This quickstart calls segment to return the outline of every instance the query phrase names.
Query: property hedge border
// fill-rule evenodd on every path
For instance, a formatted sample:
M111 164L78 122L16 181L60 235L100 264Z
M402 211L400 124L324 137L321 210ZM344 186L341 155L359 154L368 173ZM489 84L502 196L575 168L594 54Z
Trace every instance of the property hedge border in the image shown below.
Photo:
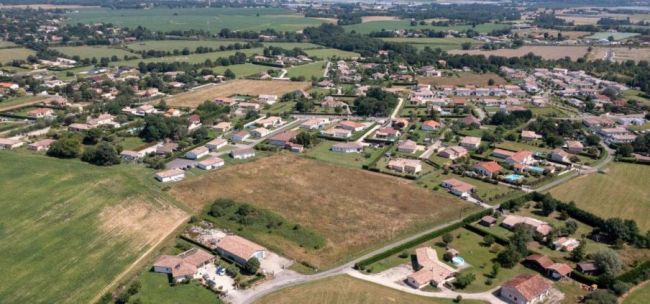
M650 274L650 261L645 261L640 265L618 276L616 279L628 283L637 284L641 281L645 280L646 273Z

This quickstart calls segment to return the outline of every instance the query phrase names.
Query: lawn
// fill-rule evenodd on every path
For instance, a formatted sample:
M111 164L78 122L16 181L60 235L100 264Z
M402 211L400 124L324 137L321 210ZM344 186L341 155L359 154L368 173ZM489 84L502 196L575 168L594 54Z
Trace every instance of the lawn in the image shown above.
M574 201L577 206L605 218L614 217L620 217L626 219L635 219L641 231L650 230L650 218L646 215L650 214L650 187L647 186L650 179L650 167L646 166L622 163L613 163L608 166L604 174L599 173L578 177L551 190L552 196L565 201Z
M346 51L330 48L321 48L319 49L315 49L305 50L309 57L314 57L322 59L337 57L346 59L357 58L361 55L355 52Z
M219 74L223 74L228 68L235 74L237 78L243 78L263 72L270 70L277 70L277 68L249 63L241 64L226 66L221 66L213 68L213 71Z
M353 278L346 275L341 275L287 288L270 294L256 301L257 304L336 304L340 303L353 304L384 303L438 304L452 304L454 300L423 297L395 290L372 283ZM482 303L478 301L467 300L463 300L462 303Z
M641 104L650 105L650 97L646 97L643 92L636 90L627 90L623 92L623 94L624 98L628 99L635 100Z
M399 238L448 221L458 216L461 209L471 212L475 206L418 187L410 181L356 169L352 169L303 158L287 153L283 153L244 164L232 166L194 178L190 178L172 186L170 193L196 210L200 210L218 198L229 198L273 211L286 219L311 229L325 237L327 245L318 251L298 247L273 235L259 242L267 246L282 248L284 255L298 261L306 261L318 268L328 268Z
M463 31L468 29L472 29L480 33L486 33L496 29L501 29L510 27L510 25L489 23L479 24L474 28L470 25L444 26L432 26L431 24L411 26L409 20L381 20L379 21L373 21L357 24L345 26L343 27L348 31L356 31L357 33L366 34L372 32L385 30L388 31L406 29L428 29L436 31L449 31L447 30Z
M15 47L18 46L14 43L10 41L0 40L0 48L8 48Z
M203 30L216 33L225 28L241 31L258 31L272 28L277 31L297 31L309 26L318 26L324 22L315 18L306 18L291 11L279 8L209 8L202 7L188 8L175 8L157 7L149 9L125 9L113 10L106 8L100 8L80 9L75 12L68 14L70 24L103 22L131 28L142 26L154 31L167 32L177 30Z
M152 246L183 222L187 214L173 205L173 200L159 190L150 171L141 167L125 166L97 167L75 160L62 160L20 150L7 152L0 151L0 190L2 194L0 220L0 250L3 254L0 264L6 275L0 281L0 299L8 303L32 303L47 302L70 303L88 303L121 272Z
M310 80L313 77L317 79L323 77L324 67L324 62L319 61L313 63L305 64L292 67L288 69L288 73L286 77L296 77L303 76L306 80Z
M406 43L414 46L420 49L424 49L425 47L429 47L433 49L439 48L443 50L461 49L463 43L470 43L474 47L483 44L476 40L469 38L382 38L382 40L389 42Z
M216 294L195 282L188 284L181 284L172 287L169 283L168 275L146 271L139 276L139 280L141 284L141 290L128 302L139 300L143 303L177 304L180 303L197 303L206 304L210 303L219 304L223 303Z
M623 304L643 304L647 303L647 302L650 297L650 282L646 282L631 291L623 300Z
M164 63L183 62L187 62L192 64L203 63L208 59L215 61L220 58L226 58L234 55L237 53L243 53L249 56L255 54L261 54L264 50L261 48L253 48L251 49L231 50L206 53L163 57L152 57L144 59L140 59L124 60L110 63L111 66L129 66L136 67L140 62L149 63Z
M140 150L147 147L151 145L151 143L148 143L143 140L139 137L134 136L132 137L127 137L118 139L115 143L120 145L123 149L128 150Z
M374 157L378 155L383 150L366 147L363 153L340 153L331 151L331 147L335 144L341 142L335 141L324 140L313 148L307 150L304 154L307 157L328 162L350 168L360 168ZM366 157L365 153L371 156L370 157Z
M6 63L10 62L14 60L24 60L29 56L31 55L35 55L35 51L25 48L20 47L22 48L6 48L0 49L0 63Z
M124 56L134 57L139 57L139 55L129 52L123 49L111 47L99 46L73 46L71 47L57 47L53 48L53 49L71 57L78 56L82 59L87 58L93 58L93 57L98 59L103 57L110 58L113 56L117 56L120 60L124 59Z
M433 189L438 188L439 192L447 193L446 189L441 187L440 184L443 180L453 178L466 182L475 186L477 195L488 203L493 200L496 200L498 196L504 195L511 192L516 191L516 190L510 188L502 185L496 185L471 178L450 174L445 175L441 170L436 170L428 174L421 177L417 183L428 189ZM438 163L435 159L434 162ZM449 161L443 158L441 159ZM436 156L437 158L441 157Z

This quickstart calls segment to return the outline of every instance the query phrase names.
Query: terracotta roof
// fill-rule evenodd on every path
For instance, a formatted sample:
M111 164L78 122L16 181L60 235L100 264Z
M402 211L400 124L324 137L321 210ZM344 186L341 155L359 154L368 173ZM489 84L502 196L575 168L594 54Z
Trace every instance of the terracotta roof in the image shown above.
M282 141L287 142L295 138L298 134L297 132L293 131L283 131L270 137L269 140L274 141Z
M520 151L513 154L508 158L517 163L521 163L523 162L525 158L530 157L534 154L530 151L529 151L523 150L525 151Z
M518 291L528 302L534 299L552 287L544 278L537 274L523 274L525 275L520 275L506 282L501 286L512 288Z
M526 257L525 260L528 261L533 262L546 269L547 268L554 264L554 263L549 257L542 255L536 254Z
M566 276L571 273L573 269L568 265L563 263L554 263L554 264L546 268L549 270L555 271L556 272L560 275L562 276Z
M428 120L423 122L423 126L428 126L434 128L436 128L440 126L440 123L434 120Z
M476 167L480 167L492 173L494 173L502 170L503 169L497 162L493 161L488 161L486 162L481 162L476 165Z
M267 249L257 244L236 235L229 235L220 240L216 247L232 254L245 260L247 260L253 256L256 252L265 250Z

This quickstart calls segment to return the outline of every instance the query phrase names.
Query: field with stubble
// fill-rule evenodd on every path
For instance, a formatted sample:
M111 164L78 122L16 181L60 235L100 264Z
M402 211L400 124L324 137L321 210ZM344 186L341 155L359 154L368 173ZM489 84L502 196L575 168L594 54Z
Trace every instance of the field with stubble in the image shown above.
M473 50L453 50L449 53L456 54L483 55L486 56L519 57L527 55L528 53L532 53L545 59L560 59L566 57L570 57L573 61L583 56L587 53L588 47L584 46L524 46L516 49L500 49L487 51L475 49Z
M321 269L333 266L407 235L457 218L462 210L466 215L475 207L465 202L418 187L411 181L356 169L345 168L314 160L310 160L287 154L280 154L253 162L233 166L178 183L169 191L172 195L197 211L201 210L218 198L229 198L270 210L281 215L289 221L308 227L326 238L328 245L318 250L302 248L275 235L266 233L257 235L254 240L296 261L305 261Z

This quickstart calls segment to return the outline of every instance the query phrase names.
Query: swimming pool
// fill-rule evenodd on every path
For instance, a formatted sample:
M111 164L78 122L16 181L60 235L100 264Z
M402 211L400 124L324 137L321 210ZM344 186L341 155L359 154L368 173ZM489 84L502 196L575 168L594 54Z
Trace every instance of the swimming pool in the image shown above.
M504 175L504 179L510 182L515 182L520 180L523 179L524 176L523 175L513 174L509 174L505 176Z
M456 256L452 258L452 263L456 266L462 266L465 262L464 258L463 258L459 256Z
M535 166L529 166L528 168L527 166L525 170L540 174L542 174L544 172L544 168Z

